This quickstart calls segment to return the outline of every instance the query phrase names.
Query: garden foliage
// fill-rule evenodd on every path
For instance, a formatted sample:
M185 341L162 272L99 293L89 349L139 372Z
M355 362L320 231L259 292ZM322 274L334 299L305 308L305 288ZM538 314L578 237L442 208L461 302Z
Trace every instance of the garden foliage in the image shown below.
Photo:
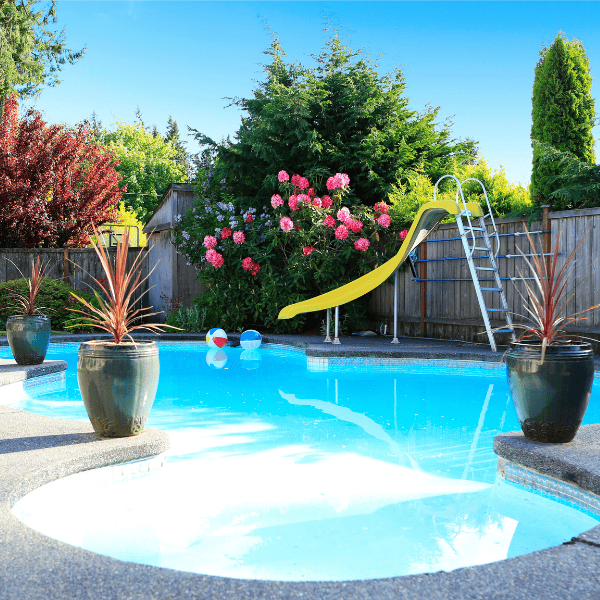
M305 314L290 320L277 320L278 313L285 306L328 291L353 280L380 265L397 251L406 232L391 231L387 205L381 201L374 208L356 205L350 210L345 204L351 193L347 174L338 174L312 185L307 178L297 175L291 176L282 169L276 177L280 187L279 193L266 200L261 208L240 209L233 198L215 204L208 198L200 198L175 228L175 240L180 250L199 270L199 281L206 289L198 300L199 309L207 311L207 324L235 331L254 326L282 332L302 330L307 318ZM353 325L358 326L359 317L365 317L366 303L365 299L346 305Z
M592 129L594 125L594 100L591 95L592 78L590 74L589 62L582 43L577 40L569 41L560 33L551 46L542 48L535 72L532 103L532 123L531 135L533 146L533 167L531 183L531 195L533 202L540 205L549 202L550 197L560 183L552 178L560 173L556 163L548 160L542 146L536 145L536 141L553 147L561 152L566 152L586 163L594 163L594 158Z
M0 122L0 247L55 247L87 245L89 233L92 225L114 220L116 208L121 197L113 153L95 142L86 121L72 129L59 125L47 125L36 110L30 109L23 119L19 120L17 99L13 96L5 104L5 109Z
M285 53L275 37L266 53L271 61L265 67L265 81L261 82L251 98L233 98L232 103L246 113L233 141L227 140L219 144L197 132L196 138L214 158L214 167L204 188L211 185L213 193L219 193L221 186L237 197L245 208L260 208L277 189L276 172L281 169L291 172L300 172L316 183L329 173L346 172L353 182L352 193L344 200L351 209L360 202L368 207L386 199L394 184L412 170L420 170L434 180L446 173L455 162L471 159L474 151L474 142L458 142L451 139L450 123L435 124L438 109L430 108L421 113L410 109L404 93L406 85L400 69L382 76L377 73L377 64L365 57L363 51L356 51L344 46L335 33L321 54L313 57L317 65L311 68L285 61Z
M125 188L123 196L126 207L134 212L142 223L146 223L149 219L169 184L175 182L185 182L187 178L187 166L181 163L181 155L172 140L166 141L159 135L153 135L140 120L134 124L117 123L111 130L98 129L96 136L99 142L113 152L118 160L117 170L121 177L120 187Z
M5 101L12 95L20 95L23 99L35 96L43 85L53 86L59 84L58 74L65 63L73 64L79 60L84 53L84 49L74 53L66 48L64 31L57 31L52 27L56 20L56 2L53 0L42 9L37 10L42 0L5 0L0 3L0 115L2 114Z

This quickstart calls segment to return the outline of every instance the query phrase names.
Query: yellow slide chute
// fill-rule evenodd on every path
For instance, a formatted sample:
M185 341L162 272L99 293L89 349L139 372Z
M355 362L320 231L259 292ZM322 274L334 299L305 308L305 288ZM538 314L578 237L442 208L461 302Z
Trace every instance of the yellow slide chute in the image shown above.
M284 307L279 314L278 319L289 319L299 314L321 310L345 304L358 298L371 291L387 280L406 259L412 250L424 240L447 215L457 216L462 211L456 201L430 201L420 208L410 229L400 249L396 255L385 263L371 272L351 282L336 289L316 297ZM483 215L480 206L476 203L467 203L466 207L473 217L479 217Z

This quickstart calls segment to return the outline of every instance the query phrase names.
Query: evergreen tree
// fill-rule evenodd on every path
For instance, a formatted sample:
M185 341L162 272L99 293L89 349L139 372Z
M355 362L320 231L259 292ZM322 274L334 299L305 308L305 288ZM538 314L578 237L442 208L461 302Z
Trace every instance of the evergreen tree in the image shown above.
M295 63L285 64L285 55L276 37L266 53L272 60L265 66L266 80L261 82L251 98L232 98L232 103L246 112L234 142L218 144L196 130L196 138L201 146L207 146L217 154L212 181L241 197L246 205L260 207L277 189L277 172L281 170L304 175L317 184L332 173L343 172L350 176L354 198L347 198L350 205L359 201L369 206L387 198L394 184L406 173L418 168L434 179L451 170L449 165L472 158L474 143L451 141L449 123L435 124L438 109L427 109L423 114L408 108L403 75L399 69L385 76L378 75L375 64L363 56L363 51L355 51L343 45L335 32L321 54L313 57L317 67L307 68Z
M85 48L75 53L66 48L64 30L59 32L53 30L52 26L56 21L56 1L52 0L46 9L36 10L40 0L0 0L0 115L2 114L4 103L9 96L18 95L23 99L36 96L43 85L54 86L60 83L58 73L65 63L74 64L83 56Z
M176 121L169 116L166 133L164 139L165 143L171 143L177 154L174 159L181 167L185 168L186 172L189 176L191 169L191 158L188 154L186 148L187 142L182 141L180 138L180 132Z
M577 40L569 41L560 33L550 47L543 47L535 71L532 104L532 123L531 136L533 147L533 166L531 184L531 197L537 205L546 203L559 184L554 178L558 173L558 164L543 159L542 147L534 142L539 142L563 152L567 152L586 163L594 163L594 157L592 129L594 123L594 100L591 95L592 78L590 74L589 62L582 43Z

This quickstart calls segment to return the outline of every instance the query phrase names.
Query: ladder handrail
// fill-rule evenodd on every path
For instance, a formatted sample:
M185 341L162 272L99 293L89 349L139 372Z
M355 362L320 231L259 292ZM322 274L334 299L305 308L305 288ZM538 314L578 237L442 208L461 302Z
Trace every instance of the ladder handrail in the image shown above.
M486 201L487 209L487 216L489 216L493 230L491 235L495 237L496 245L496 249L493 255L497 256L499 252L500 248L500 242L498 232L489 200L486 189L483 183L479 180L475 178L467 178L461 182L461 185L469 181L474 181L480 184Z

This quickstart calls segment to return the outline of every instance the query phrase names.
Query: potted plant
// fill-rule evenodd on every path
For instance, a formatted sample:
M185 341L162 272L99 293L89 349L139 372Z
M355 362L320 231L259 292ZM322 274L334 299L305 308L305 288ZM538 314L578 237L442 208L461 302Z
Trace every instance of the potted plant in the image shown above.
M45 271L49 263L42 265L39 255L36 260L32 262L32 275L27 281L29 292L28 296L15 291L11 292L10 296L17 304L18 314L7 317L6 327L8 342L16 362L21 365L35 365L43 362L46 355L51 333L51 319L41 311L45 308L38 305L38 296Z
M531 260L517 247L525 262L529 266L534 281L530 283L519 270L520 279L525 283L526 295L519 293L525 302L530 319L528 324L514 324L515 328L524 329L523 334L512 344L506 355L508 384L523 433L529 440L547 443L566 443L573 439L581 423L589 401L594 374L592 345L566 333L564 328L588 317L576 317L600 305L592 306L571 317L561 316L570 298L566 293L569 274L575 254L585 238L585 235L559 270L558 264L560 237L560 231L550 258L536 255L535 245L526 227L525 229L532 251Z
M112 334L112 339L103 339L84 342L80 345L77 370L80 391L93 428L98 435L104 437L123 437L137 435L142 431L155 397L159 376L159 363L158 348L155 341L133 340L130 334L134 329L144 329L160 333L164 326L157 323L136 323L141 319L158 313L146 313L150 308L136 308L133 296L147 278L141 278L141 266L144 249L140 250L130 268L126 268L129 246L129 229L127 226L117 246L114 267L104 247L99 242L91 242L103 267L105 278L93 279L100 292L94 291L96 302L92 303L77 295L72 294L87 310L74 310L84 315L84 323ZM94 227L96 241L101 239Z

